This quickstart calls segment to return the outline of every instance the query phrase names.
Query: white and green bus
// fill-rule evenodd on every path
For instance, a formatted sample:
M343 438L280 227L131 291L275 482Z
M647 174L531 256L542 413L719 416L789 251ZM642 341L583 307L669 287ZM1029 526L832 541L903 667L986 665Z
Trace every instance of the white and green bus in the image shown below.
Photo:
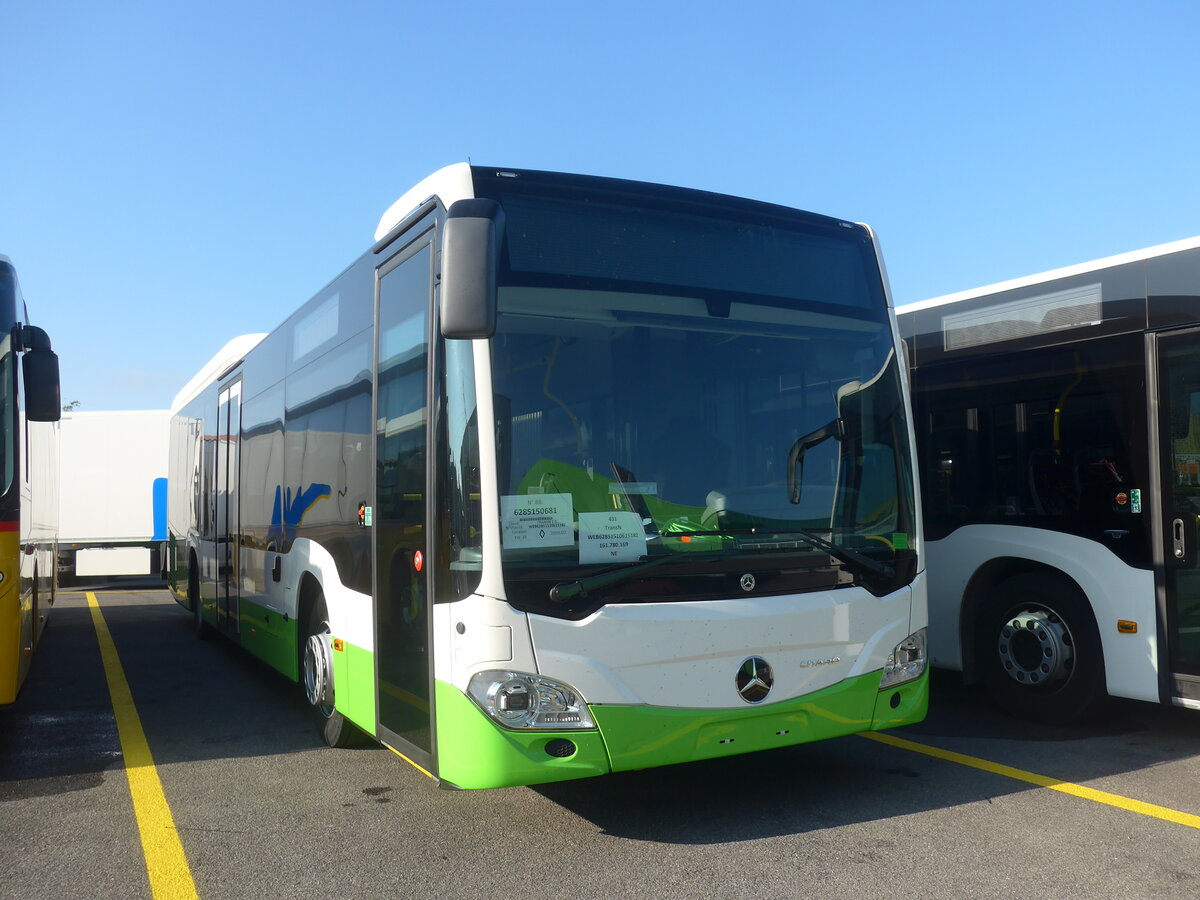
M634 181L457 165L429 176L386 211L369 250L274 331L232 341L177 397L172 421L169 518L170 583L202 633L222 633L300 683L327 742L337 747L370 736L443 784L469 789L541 783L768 749L919 721L926 712L925 603L912 430L895 321L875 238L865 226L760 202Z

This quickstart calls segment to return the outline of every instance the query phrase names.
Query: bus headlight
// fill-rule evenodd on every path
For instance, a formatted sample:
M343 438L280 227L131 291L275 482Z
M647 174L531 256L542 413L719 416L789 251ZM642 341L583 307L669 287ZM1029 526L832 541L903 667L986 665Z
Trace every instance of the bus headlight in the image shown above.
M926 645L926 629L922 628L908 637L895 647L884 666L879 689L890 688L919 678L924 674L927 662Z
M584 701L570 685L541 676L506 670L485 670L472 675L467 693L476 704L495 721L507 728L537 730L592 729L596 726Z

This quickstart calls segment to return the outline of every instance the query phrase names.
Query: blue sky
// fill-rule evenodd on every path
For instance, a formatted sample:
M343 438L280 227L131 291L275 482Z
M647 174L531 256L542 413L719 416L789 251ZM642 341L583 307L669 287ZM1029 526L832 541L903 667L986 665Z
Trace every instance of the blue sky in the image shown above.
M895 299L906 302L1200 234L1200 114L1200 3L1184 0L1129 2L754 2L453 2L97 2L0 2L5 61L0 87L8 133L0 145L0 248L17 266L34 322L48 329L61 358L64 398L85 410L161 408L229 337L272 328L367 248L381 212L421 177L452 161L559 170L664 182L752 197L870 223L880 233Z

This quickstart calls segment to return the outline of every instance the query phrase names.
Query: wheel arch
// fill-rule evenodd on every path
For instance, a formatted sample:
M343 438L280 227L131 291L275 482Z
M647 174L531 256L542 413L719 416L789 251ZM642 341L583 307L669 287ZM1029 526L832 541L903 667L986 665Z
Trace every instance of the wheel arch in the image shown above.
M347 586L335 560L328 550L316 541L297 538L282 558L281 578L283 611L295 616L298 629L303 629L316 598L323 597L332 634L368 651L374 651L373 599L371 595Z
M317 603L324 598L324 589L318 575L310 570L306 570L300 576L297 592L297 604L296 621L299 631L302 635L308 626L310 618ZM303 641L298 641L298 653L303 655Z
M318 573L311 570L303 570L297 585L297 625L300 638L297 643L297 671L301 685L318 729L327 745L331 747L352 747L370 743L372 734L350 720L337 707L336 699L337 693L333 650L329 628L332 624L325 587ZM318 608L324 611L325 626L315 620ZM328 700L327 707L321 700Z
M995 588L1001 583L1019 575L1032 575L1066 582L1077 591L1090 611L1094 623L1096 616L1091 601L1078 581L1062 569L1030 559L1018 557L997 557L980 566L971 577L964 592L960 617L960 632L959 637L963 658L962 676L966 683L977 683L980 679L980 669L976 646L976 636L980 621L986 610Z

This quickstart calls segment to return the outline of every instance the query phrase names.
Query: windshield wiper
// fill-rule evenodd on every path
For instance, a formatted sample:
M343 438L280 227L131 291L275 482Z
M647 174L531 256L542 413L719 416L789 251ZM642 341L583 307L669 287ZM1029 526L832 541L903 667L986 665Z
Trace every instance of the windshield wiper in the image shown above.
M592 591L604 589L629 580L648 570L668 561L689 562L727 558L730 554L729 550L705 552L669 553L623 568L614 569L574 581L556 584L549 591L550 600L557 603L567 603ZM886 579L894 578L895 568L853 550L839 546L808 530L793 527L784 532L770 532L776 534L797 534L814 546L825 551L849 567L865 574ZM691 536L754 534L755 532L702 531L687 533ZM768 549L772 547L771 542L764 542L760 547Z
M852 568L857 568L877 577L888 579L893 578L895 574L895 568L858 552L835 544L806 529L792 528L789 532L798 534L840 561Z
M598 590L616 585L631 579L647 570L669 561L682 562L695 562L716 560L726 558L730 555L729 550L716 550L704 552L692 551L684 553L668 552L660 556L623 568L613 569L574 581L558 583L549 590L550 599L555 602L564 603L585 595L594 590Z
M856 551L836 544L807 529L792 526L783 530L765 528L760 529L701 531L686 532L690 536L725 536L736 537L742 535L761 535L765 538L769 535L797 534L817 548L824 550L844 564L856 569L881 578L892 578L896 574L893 567ZM780 542L764 539L763 542L754 546L766 549L783 546Z
M616 569L583 578L576 581L559 583L550 589L549 596L552 601L559 603L566 603L591 591L609 587L627 580L644 571L667 561L682 558L684 554L670 553L629 567ZM702 554L687 554L687 558L694 559Z

